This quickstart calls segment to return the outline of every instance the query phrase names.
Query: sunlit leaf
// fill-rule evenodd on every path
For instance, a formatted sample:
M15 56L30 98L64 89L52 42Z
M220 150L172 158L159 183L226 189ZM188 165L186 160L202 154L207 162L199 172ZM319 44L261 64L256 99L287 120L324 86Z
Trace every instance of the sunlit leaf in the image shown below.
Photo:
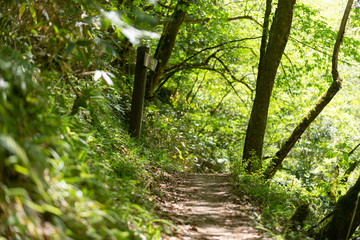
M42 207L45 211L52 213L59 216L60 215L62 214L61 210L58 208L52 205L47 204L43 204Z
M110 21L111 21L113 25L120 29L123 35L128 38L131 43L134 44L138 43L141 38L146 37L155 38L159 38L160 34L157 33L144 30L140 30L136 28L121 20L121 17L119 13L115 11L108 11L110 12L105 12L103 13L105 17L106 18Z
M103 71L102 72L102 76L105 81L107 84L112 86L113 84L113 82L111 78L110 78L108 73Z
M14 166L15 171L24 175L29 175L29 169L26 168L20 165L16 164Z
M28 3L26 2L24 2L20 5L19 10L19 19L21 19L22 15L23 15L25 10Z
M102 72L98 70L96 70L94 74L94 80L97 81L101 78L102 74Z
M25 200L25 204L30 208L38 212L42 213L44 212L44 208L40 205L29 200Z
M29 5L29 9L32 15L33 20L36 25L38 23L37 18L36 12L32 5Z

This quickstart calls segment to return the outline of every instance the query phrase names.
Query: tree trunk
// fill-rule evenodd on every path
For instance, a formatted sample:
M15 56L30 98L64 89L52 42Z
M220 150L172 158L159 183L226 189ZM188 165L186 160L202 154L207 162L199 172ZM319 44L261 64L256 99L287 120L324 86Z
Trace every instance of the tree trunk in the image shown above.
M268 167L264 174L265 178L269 179L273 177L277 170L281 165L283 161L292 148L304 132L322 111L332 99L335 95L341 88L342 83L341 79L337 79L339 80L334 81L329 88L325 94L320 98L312 109L304 116L300 122L293 131L289 138L285 142L275 155L272 160L272 164Z
M280 149L275 155L270 165L264 173L264 177L268 179L272 178L275 174L277 170L281 165L283 161L294 145L303 133L321 112L327 105L341 88L342 84L342 80L339 75L338 70L338 55L345 31L345 29L350 12L354 0L349 0L343 16L341 24L338 33L334 48L332 59L332 74L333 82L327 91L318 101L312 109L306 114Z
M179 31L180 27L184 20L186 14L186 10L190 4L190 0L179 0L173 13L169 21L165 25L155 53L154 58L158 60L158 64L155 72L151 72L148 76L146 90L146 98L151 98L153 94L156 87L158 86L160 77L162 74L170 58L172 51L174 47L176 38Z
M358 206L359 202L360 190L360 176L356 183L344 196L340 197L337 203L333 212L331 220L318 232L315 234L314 239L319 240L346 240L350 238L356 229L360 224L360 207Z
M252 110L247 130L245 141L243 156L244 163L247 164L246 169L249 172L254 172L258 170L261 164L262 150L267 121L268 111L271 96L275 78L279 64L289 37L293 16L293 8L296 1L294 0L279 0L274 19L270 30L269 39L265 52L259 63L259 67L256 86L256 93ZM266 30L262 33L266 35ZM263 40L261 44L265 44ZM264 49L263 45L260 49Z
M261 41L260 52L260 57L259 64L261 64L265 55L267 46L268 37L269 33L268 32L270 20L270 16L272 8L272 0L266 0L266 6L264 20L263 28L263 32Z

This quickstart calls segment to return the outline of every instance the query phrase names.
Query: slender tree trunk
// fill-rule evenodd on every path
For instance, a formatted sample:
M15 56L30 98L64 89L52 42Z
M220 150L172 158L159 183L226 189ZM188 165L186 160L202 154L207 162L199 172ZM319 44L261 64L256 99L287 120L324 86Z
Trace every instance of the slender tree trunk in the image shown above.
M186 10L190 4L190 0L179 0L173 13L169 21L165 25L155 53L154 58L158 60L158 64L155 72L150 73L148 76L146 90L146 97L151 98L154 92L156 87L158 86L160 77L164 71L165 68L170 58L172 51L174 47L176 38L179 31L180 27L184 20L186 14Z
M329 88L325 94L320 98L312 109L304 116L300 122L293 131L289 138L285 142L275 155L275 157L273 157L271 166L268 167L264 174L265 178L268 179L273 177L277 170L281 165L283 161L292 148L304 132L327 105L341 88L341 83L342 83L341 79L337 79L339 80L334 81Z
M327 105L341 88L342 84L342 80L339 75L338 70L338 55L345 31L347 20L349 16L353 0L349 0L343 16L342 20L337 37L334 48L332 60L332 72L333 82L325 94L320 98L312 109L305 115L289 137L285 142L272 160L272 164L268 167L264 173L264 177L268 179L272 178L275 174L277 170L282 164L283 161L294 145L298 140L304 132L321 112Z
M279 64L289 37L293 16L293 8L296 1L294 0L279 0L274 19L270 31L268 44L266 46L266 40L262 39L261 53L263 56L260 61L256 86L256 93L252 110L247 130L245 141L243 156L244 163L247 164L246 169L249 172L254 172L258 170L261 165L261 161L263 144L267 121L268 111L271 96L275 78ZM263 34L267 35L267 30L264 30ZM264 24L268 21L265 17Z

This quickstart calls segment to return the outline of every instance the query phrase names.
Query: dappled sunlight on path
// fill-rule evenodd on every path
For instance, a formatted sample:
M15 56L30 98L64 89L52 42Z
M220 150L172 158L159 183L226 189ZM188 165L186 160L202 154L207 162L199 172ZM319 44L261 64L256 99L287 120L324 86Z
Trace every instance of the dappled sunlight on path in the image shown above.
M255 229L252 217L254 211L248 203L240 201L232 192L231 176L224 174L178 174L160 184L165 199L161 203L161 210L165 212L167 217L176 224L178 231L172 236L166 236L162 239L172 240L181 239L236 239L245 240L265 239L258 230Z

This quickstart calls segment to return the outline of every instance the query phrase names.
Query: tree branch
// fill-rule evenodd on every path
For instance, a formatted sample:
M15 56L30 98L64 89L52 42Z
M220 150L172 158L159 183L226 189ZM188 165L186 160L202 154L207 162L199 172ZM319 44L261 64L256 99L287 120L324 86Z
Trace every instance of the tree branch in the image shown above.
M326 52L316 48L317 47L314 47L307 43L301 41L293 37L289 37L290 39L307 47L314 50L327 56L332 56L332 55ZM347 62L348 61L339 60L339 61L350 65L354 65L354 64Z
M245 20L250 20L254 22L261 27L263 27L262 24L257 21L254 17L250 16L238 16L234 17L231 17L226 19L227 22L231 21L240 20L247 19ZM207 22L214 19L216 20L216 19L220 20L220 18L206 18L202 19L185 19L185 21L183 22L190 23L194 23Z
M224 62L219 58L215 56L213 57L218 60L224 68L229 74L231 77L235 82L239 82L243 84L252 92L255 90L251 88L248 84L243 81L246 77L245 75L242 79L239 80L232 74L230 70Z
M222 97L221 99L214 109L210 110L210 115L213 116L214 116L222 104L224 100L231 91L232 90L230 87Z
M240 96L233 85L233 84L226 76L221 70L217 69L207 66L192 66L185 69L200 69L212 71L217 73L222 76L231 87L236 95L243 103L244 101Z
M165 70L166 75L159 80L160 83L155 92L156 94L160 89L175 73L184 69L191 69L195 68L199 66L207 66L210 60L210 59L214 57L216 53L213 53L213 54L207 57L204 62L200 63L196 63L191 65L188 65L184 64L184 65L177 67L179 68L174 69L170 72L167 71L168 69Z
M291 60L287 54L285 52L284 55L288 60L290 63L292 71L294 71L294 66Z
M289 137L281 147L276 153L272 160L272 162L265 171L264 174L265 179L269 179L273 177L285 158L304 132L322 111L342 87L342 80L339 75L338 70L338 55L345 31L346 24L349 17L350 11L354 0L349 0L344 13L335 44L332 59L332 73L333 81L331 85L328 89L312 108L305 115L300 122L293 131Z
M164 71L169 71L180 66L184 64L196 56L203 52L214 49L219 48L225 45L237 42L242 42L244 41L258 39L262 37L248 37L250 38L246 38L234 40L226 42L210 47L205 48L199 51L182 61L182 62L169 67Z
M263 30L262 38L261 42L260 51L260 56L259 67L263 62L267 47L267 43L269 32L269 27L270 17L272 6L272 0L266 0L266 6L264 19Z
M345 31L346 26L350 13L353 4L353 0L349 0L345 9L345 11L341 22L336 41L334 48L332 62L332 69L333 81L335 81L340 78L338 71L338 57L341 44L343 40L343 38Z

